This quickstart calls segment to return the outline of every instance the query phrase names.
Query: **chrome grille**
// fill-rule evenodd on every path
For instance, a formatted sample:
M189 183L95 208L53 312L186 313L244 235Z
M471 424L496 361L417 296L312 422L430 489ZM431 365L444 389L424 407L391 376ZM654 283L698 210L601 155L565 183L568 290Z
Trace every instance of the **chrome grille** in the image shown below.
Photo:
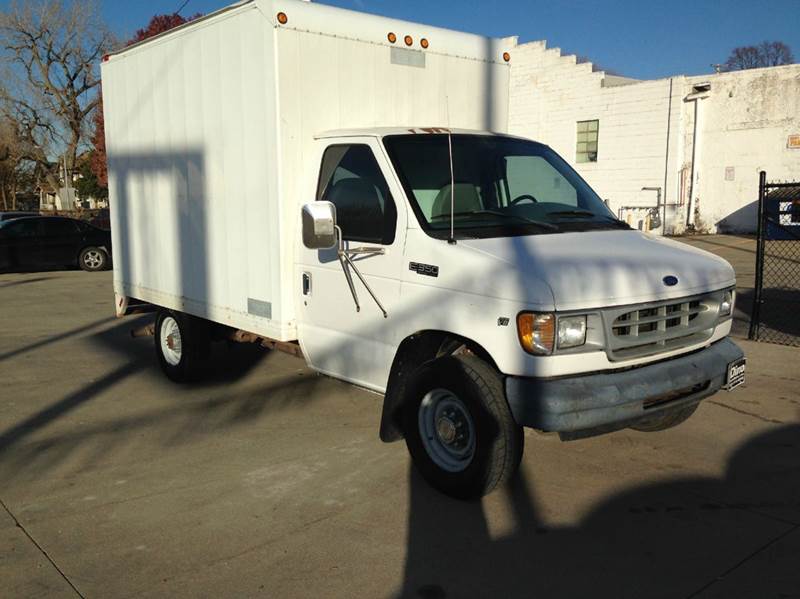
M669 351L701 342L710 337L718 318L719 307L724 291L708 294L652 303L616 308L605 311L609 358L616 361L642 357Z

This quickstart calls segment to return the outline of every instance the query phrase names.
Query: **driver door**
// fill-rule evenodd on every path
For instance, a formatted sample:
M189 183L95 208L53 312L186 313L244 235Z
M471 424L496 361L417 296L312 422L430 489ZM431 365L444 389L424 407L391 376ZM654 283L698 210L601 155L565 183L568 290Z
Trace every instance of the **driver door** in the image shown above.
M358 303L357 307L336 248L328 250L313 250L300 246L296 281L298 293L298 329L301 346L308 361L317 370L375 390L384 391L399 338L398 324L403 320L400 310L400 284L406 224L406 212L402 193L378 140L374 138L347 138L338 140L320 139L316 201L330 201L336 206L337 224L341 228L344 250L372 248L377 252L351 255L353 262L386 311L386 317L355 272L350 272Z

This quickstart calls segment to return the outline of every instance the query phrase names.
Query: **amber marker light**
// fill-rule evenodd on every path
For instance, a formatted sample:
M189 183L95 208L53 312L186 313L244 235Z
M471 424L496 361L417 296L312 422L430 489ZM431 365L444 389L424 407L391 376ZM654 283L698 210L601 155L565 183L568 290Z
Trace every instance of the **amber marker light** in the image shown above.
M553 352L555 337L555 318L553 314L540 314L528 312L522 312L517 317L517 327L519 340L524 350L528 353L536 355L547 355Z
M387 36L388 41L393 44L396 42L397 38L396 34L392 32L389 32Z
M420 42L421 47L425 49L426 49L429 47L429 43L427 39L426 38L422 38Z
M404 41L407 46L411 46L413 43L413 39L410 35L406 35L404 38Z
M508 52L504 52L502 56L504 61L507 62L509 62L511 57L509 53Z
M284 25L288 22L288 18L286 14L283 12L279 12L277 15L277 19L279 23Z

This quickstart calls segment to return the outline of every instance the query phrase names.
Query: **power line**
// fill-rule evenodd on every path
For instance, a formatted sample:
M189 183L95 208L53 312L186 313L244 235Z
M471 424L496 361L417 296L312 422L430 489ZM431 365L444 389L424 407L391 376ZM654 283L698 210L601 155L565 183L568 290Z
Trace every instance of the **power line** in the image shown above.
M181 14L180 13L185 7L189 2L191 0L184 0L182 4L180 6L175 12L174 14L177 15Z

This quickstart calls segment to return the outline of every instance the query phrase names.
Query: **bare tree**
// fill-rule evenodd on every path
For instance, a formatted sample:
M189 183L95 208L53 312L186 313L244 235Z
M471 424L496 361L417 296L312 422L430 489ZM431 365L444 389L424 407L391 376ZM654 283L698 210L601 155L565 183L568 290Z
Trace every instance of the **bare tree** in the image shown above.
M18 192L22 192L29 200L34 194L36 186L41 175L37 166L25 158L30 152L24 141L19 134L18 124L0 114L0 205L3 210L18 210L17 199Z
M769 42L765 41L758 46L766 66L776 66L790 64L794 63L794 57L789 46L784 43L779 41Z
M23 159L32 162L50 186L57 190L61 187L58 176L60 159L64 161L68 175L73 172L78 153L88 140L90 117L98 102L96 89L99 84L99 61L112 44L112 38L106 27L99 21L99 9L93 0L35 0L23 2L13 2L7 10L0 13L0 35L9 88L2 95L2 108L6 116L16 124L17 134L24 150Z
M0 118L0 204L2 210L15 210L17 191L24 172L22 161L23 148L14 123L6 119Z
M743 46L735 48L731 53L725 64L726 70L741 70L790 64L794 63L794 58L789 46L782 42L778 41L769 42L765 41L757 46Z

